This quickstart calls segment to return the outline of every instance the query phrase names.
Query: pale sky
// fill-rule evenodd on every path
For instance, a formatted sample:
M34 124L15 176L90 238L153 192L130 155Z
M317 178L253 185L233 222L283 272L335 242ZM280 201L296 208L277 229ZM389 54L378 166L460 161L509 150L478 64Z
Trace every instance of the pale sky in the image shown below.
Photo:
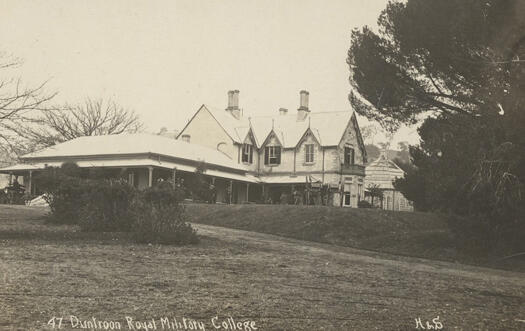
M240 89L240 105L246 116L268 115L283 107L293 112L298 108L300 89L310 91L310 110L317 111L349 110L348 94L350 90L346 60L351 30L364 25L375 26L379 14L386 4L387 0L256 0L249 0L93 1L14 1L0 0L0 51L22 59L24 63L17 73L26 84L33 85L49 80L47 90L59 92L56 103L75 103L86 97L111 97L120 104L137 112L149 131L156 132L163 126L169 129L181 129L202 103L225 109L227 102L227 90ZM415 129L404 128L395 136L394 142L406 140L416 144L418 138ZM366 125L368 121L359 117L360 126Z

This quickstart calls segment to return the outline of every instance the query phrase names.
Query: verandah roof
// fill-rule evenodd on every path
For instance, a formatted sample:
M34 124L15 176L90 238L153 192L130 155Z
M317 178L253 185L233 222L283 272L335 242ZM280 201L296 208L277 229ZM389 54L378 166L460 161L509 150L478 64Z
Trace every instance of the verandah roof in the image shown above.
M196 172L196 167L194 166L181 164L173 162L157 161L150 159L127 159L117 160L100 160L78 161L74 162L81 168L129 168L150 167L161 168L180 171L191 172ZM42 170L48 167L59 167L64 162L51 162L47 163L39 162L40 163L26 164L23 163L0 169L0 173L9 173L24 172L32 170ZM204 174L207 175L228 179L253 183L257 183L260 181L254 176L231 173L219 170L210 170L204 170Z

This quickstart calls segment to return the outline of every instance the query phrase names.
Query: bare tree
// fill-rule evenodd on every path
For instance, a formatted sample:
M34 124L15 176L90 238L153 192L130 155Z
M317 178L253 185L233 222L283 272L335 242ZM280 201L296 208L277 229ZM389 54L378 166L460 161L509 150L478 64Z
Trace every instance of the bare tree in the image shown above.
M36 112L46 112L48 109L46 105L57 93L46 93L44 88L47 82L45 82L35 87L28 87L23 85L20 78L4 78L0 78L0 154L3 160L8 160L13 159L21 151L25 150L21 129L28 123L32 122ZM21 60L7 56L0 52L0 71L7 72L20 66ZM7 77L9 74L1 76Z
M373 144L374 138L378 133L378 131L377 127L373 124L368 124L368 125L361 127L360 131L364 141L369 144Z
M32 134L41 139L46 138L59 142L68 140L83 136L104 135L127 133L135 133L143 130L143 125L140 121L138 116L132 111L124 108L120 106L112 100L96 99L87 98L83 103L72 106L68 105L64 107L49 111L44 112L39 121L42 127L40 130L32 130Z

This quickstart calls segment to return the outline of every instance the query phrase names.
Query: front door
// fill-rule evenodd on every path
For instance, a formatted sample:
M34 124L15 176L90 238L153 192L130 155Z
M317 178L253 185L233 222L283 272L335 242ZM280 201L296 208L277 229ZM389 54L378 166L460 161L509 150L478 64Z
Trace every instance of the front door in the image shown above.
M343 202L343 206L348 207L352 206L351 205L351 185L349 184L344 184L344 189Z

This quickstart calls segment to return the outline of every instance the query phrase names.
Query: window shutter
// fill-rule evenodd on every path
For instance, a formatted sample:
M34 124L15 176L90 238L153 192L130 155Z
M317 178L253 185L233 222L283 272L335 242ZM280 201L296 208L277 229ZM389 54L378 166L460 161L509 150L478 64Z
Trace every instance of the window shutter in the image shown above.
M269 147L265 147L264 160L264 164L267 165L268 165L269 161Z
M352 147L351 152L351 164L354 165L355 163L355 151Z
M304 162L307 163L308 161L308 153L309 145L305 145L305 153Z
M275 154L276 152L276 158L277 162L275 163L280 164L281 162L281 147L276 147L275 150L276 148Z

